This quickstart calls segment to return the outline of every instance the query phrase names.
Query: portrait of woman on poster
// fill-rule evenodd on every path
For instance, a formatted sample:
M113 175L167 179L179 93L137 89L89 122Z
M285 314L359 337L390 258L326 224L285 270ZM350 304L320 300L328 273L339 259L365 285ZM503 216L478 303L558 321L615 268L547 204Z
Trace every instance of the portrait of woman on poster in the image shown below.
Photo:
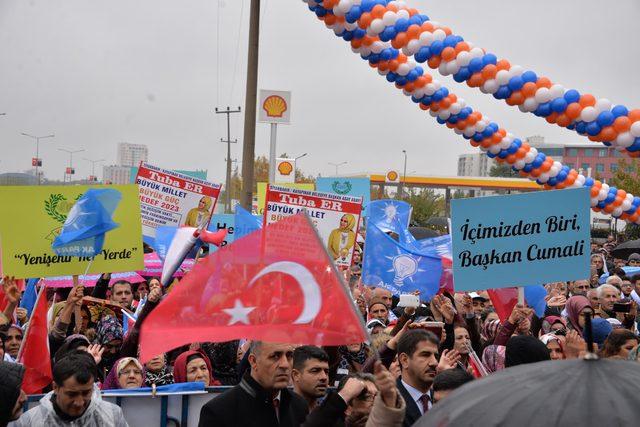
M206 227L210 217L210 211L212 203L212 199L207 196L203 196L200 200L197 207L190 210L187 215L184 225L186 226L199 228Z
M350 214L344 214L340 219L340 223L339 228L333 230L328 237L327 249L331 257L335 260L339 258L345 254L350 252L355 243L356 235L354 229L356 222L354 215Z

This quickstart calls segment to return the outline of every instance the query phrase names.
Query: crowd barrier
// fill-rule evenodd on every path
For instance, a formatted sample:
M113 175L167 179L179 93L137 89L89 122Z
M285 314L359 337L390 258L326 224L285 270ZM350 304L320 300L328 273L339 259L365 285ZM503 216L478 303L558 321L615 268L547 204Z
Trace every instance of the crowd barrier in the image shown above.
M214 397L232 387L207 387L204 392L191 392L164 394L159 393L154 396L149 393L131 395L124 392L120 394L112 393L108 396L103 396L104 400L111 402L120 406L130 427L147 427L151 426L170 427L197 427L201 407ZM25 411L37 405L43 395L30 395L25 406Z

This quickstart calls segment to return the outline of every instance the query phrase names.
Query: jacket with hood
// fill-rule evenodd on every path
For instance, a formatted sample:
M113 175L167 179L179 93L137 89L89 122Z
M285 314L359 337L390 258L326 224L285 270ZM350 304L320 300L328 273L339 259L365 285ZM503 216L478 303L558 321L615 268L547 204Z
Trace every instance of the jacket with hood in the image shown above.
M0 361L0 426L6 426L10 418L15 405L20 395L20 389L24 374L25 371L23 366L15 363Z
M122 411L120 407L116 405L100 399L96 399L94 394L88 407L82 416L70 422L62 420L57 414L54 408L51 400L53 395L53 391L48 393L40 399L39 405L31 409L25 413L16 421L9 426L14 427L26 427L37 426L60 427L74 426L91 427L113 426L114 427L128 427Z

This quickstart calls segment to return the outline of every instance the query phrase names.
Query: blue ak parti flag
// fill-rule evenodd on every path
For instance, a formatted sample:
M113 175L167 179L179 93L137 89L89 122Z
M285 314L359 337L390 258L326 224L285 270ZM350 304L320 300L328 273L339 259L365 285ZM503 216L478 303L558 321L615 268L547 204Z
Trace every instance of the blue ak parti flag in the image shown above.
M27 309L27 315L30 319L30 316L37 299L37 294L36 285L40 279L34 278L30 278L27 282L24 293L20 302L20 307Z
M250 212L243 208L238 204L235 208L235 215L234 220L235 224L234 229L234 240L242 237L262 228L262 217L251 214Z
M105 233L120 226L112 220L112 216L122 197L121 193L114 189L90 189L79 198L70 211L64 224L61 232L55 239L52 245L53 251L60 256L92 257L101 252L104 244Z
M410 204L403 201L386 199L372 201L368 206L369 211L368 224L375 224L378 228L384 232L393 232L400 235L405 230L408 228L412 212L412 208Z
M387 288L395 293L407 293L417 290L421 291L421 299L429 300L438 293L440 286L440 280L442 272L442 265L440 257L420 253L410 250L389 236L375 224L369 223L367 229L362 274L363 284Z

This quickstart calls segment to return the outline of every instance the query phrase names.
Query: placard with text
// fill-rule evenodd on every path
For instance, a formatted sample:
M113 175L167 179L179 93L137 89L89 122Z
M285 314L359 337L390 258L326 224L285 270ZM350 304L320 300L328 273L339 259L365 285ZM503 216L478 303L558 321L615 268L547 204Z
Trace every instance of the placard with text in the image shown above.
M454 285L456 291L470 291L505 287L544 284L549 282L588 279L590 275L590 189L582 188L501 196L461 199L454 199L451 203Z
M338 266L350 267L362 210L362 197L345 196L269 185L266 194L266 204L264 212L264 226L278 221L282 218L296 214L303 210L307 212L330 256Z
M142 231L145 238L155 239L155 229L160 226L184 226L204 228L208 225L220 192L221 186L196 178L172 171L153 166L147 163L141 163L135 181L139 188L139 194L141 211Z
M47 277L83 274L90 262L89 273L133 271L143 269L143 254L139 204L137 187L133 185L104 186L100 185L70 185L68 186L0 186L0 199L3 203L0 213L1 274L20 278ZM103 249L90 264L91 258L66 256L57 256L52 249L52 243L59 234L73 205L87 190L98 188L110 188L121 192L122 198L113 214L113 221L117 223L118 227L106 233Z

